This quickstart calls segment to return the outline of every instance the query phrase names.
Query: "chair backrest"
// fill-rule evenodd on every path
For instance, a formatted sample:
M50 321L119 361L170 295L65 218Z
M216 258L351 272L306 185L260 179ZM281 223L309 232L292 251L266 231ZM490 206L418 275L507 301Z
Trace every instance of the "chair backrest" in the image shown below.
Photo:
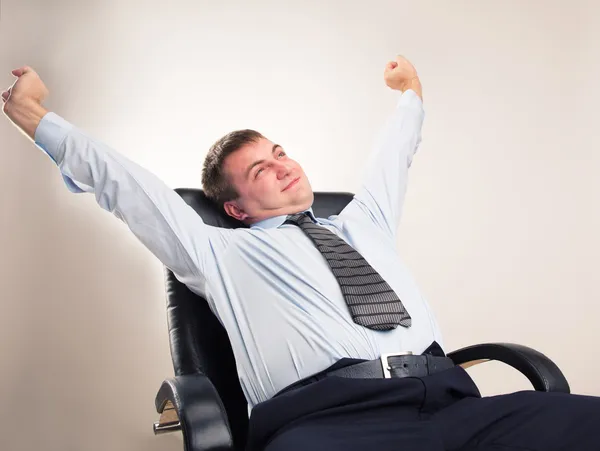
M191 292L185 285L178 281L169 269L165 268L167 299L167 314L171 353L175 375L185 375L203 373L211 380L221 398L227 413L236 449L244 449L247 434L248 420L247 404L238 380L234 357L226 331L211 311L205 299ZM223 210L210 201L201 189L179 188L175 190L201 217L207 225L228 228L238 228L247 226L225 214ZM315 192L315 198L312 206L315 216L324 218L339 214L353 198L353 194L345 192Z

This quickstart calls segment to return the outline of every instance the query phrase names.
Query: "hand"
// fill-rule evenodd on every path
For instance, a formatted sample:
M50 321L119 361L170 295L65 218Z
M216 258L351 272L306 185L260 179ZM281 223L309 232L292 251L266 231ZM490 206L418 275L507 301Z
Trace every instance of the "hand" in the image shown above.
M419 81L416 69L407 59L400 55L398 55L395 61L388 62L384 71L384 78L386 85L393 89L403 91L412 87L412 84Z
M31 67L26 66L13 70L12 73L17 79L12 86L2 93L1 96L3 103L3 111L10 120L28 136L33 140L35 131L41 119L47 111L42 106L42 102L48 97L49 92L37 73Z
M13 106L18 103L28 103L32 102L41 105L48 95L49 91L36 72L28 66L13 70L12 74L18 78L13 85L1 94L4 105L3 110L10 118L10 112Z

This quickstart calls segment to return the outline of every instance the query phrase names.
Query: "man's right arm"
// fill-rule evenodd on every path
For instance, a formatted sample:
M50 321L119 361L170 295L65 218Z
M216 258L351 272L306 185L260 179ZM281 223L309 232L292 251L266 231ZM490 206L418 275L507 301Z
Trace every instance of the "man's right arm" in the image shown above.
M13 122L56 162L70 191L77 193L94 193L99 205L126 223L130 229L143 244L184 283L203 291L204 275L215 262L215 253L224 248L232 231L205 225L195 211L173 190L153 174L101 142L97 141L54 113L41 110L31 104L16 102L7 114ZM40 113L44 117L40 119L35 119ZM19 114L13 114L18 108Z

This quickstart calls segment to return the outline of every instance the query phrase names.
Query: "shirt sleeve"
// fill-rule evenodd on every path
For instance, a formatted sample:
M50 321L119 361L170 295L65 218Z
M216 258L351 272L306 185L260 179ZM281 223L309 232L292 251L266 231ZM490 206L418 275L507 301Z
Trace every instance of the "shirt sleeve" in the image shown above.
M167 267L171 270L181 282L202 292L204 288L204 277L210 264L215 264L217 251L226 246L231 230L214 227L206 225L198 214L172 189L150 172L104 144L91 138L55 113L50 112L45 115L35 132L35 143L52 158L59 168L69 191L76 193L93 193L99 205L127 224L136 237Z
M351 203L339 215L343 217L346 211L349 216L357 213L366 214L377 226L385 231L391 238L395 238L396 232L399 225L403 205L406 193L408 170L421 141L421 131L425 113L421 99L414 90L410 89L402 93L393 113L389 118L375 141L375 145L366 166L366 173L361 186Z

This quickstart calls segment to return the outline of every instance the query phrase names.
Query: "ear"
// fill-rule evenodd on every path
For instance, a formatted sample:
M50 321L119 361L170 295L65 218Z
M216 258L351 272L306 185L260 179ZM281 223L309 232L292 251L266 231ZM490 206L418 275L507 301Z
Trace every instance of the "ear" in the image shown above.
M224 209L227 214L232 217L240 221L244 221L249 215L242 210L235 200L231 201L224 202Z

